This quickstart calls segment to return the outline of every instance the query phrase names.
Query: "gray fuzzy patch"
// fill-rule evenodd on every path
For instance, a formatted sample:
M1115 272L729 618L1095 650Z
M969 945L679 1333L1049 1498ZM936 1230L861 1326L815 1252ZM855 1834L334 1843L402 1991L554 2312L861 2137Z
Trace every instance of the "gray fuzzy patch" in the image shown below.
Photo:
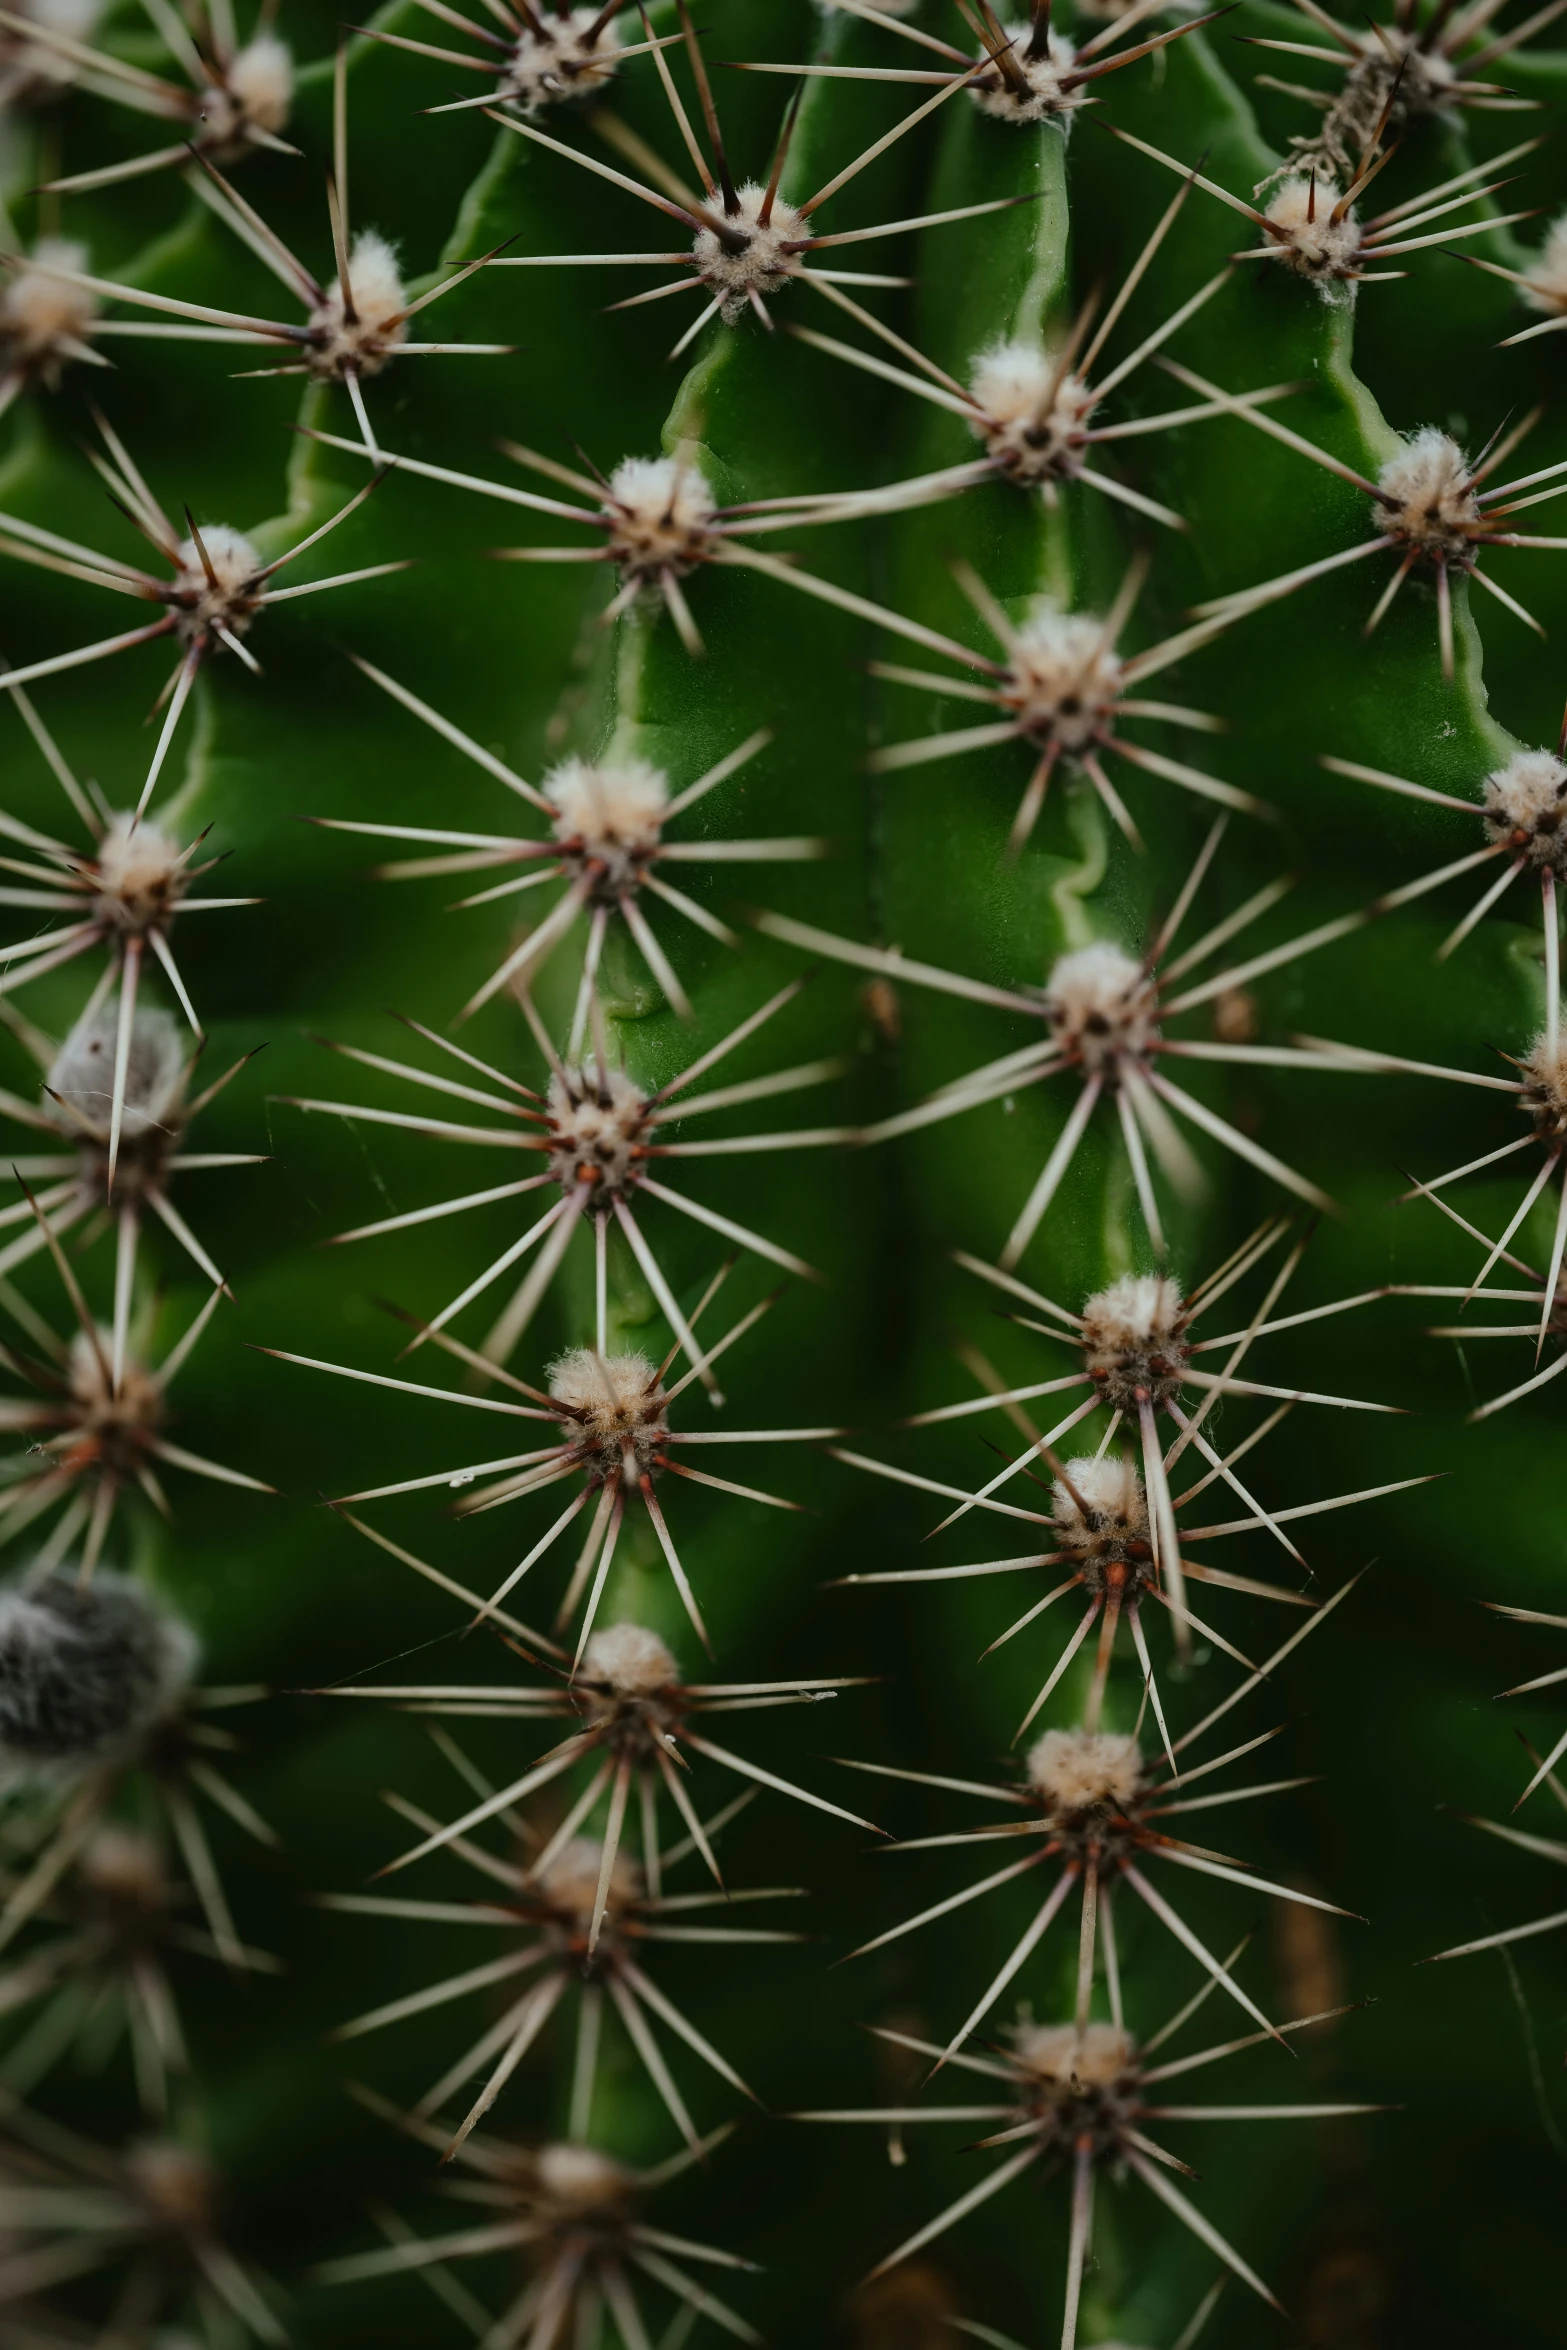
M124 1578L101 1573L85 1587L71 1573L53 1573L32 1589L19 1582L0 1589L0 1763L18 1771L68 1772L92 1767L128 1752L164 1714L188 1682L196 1657L196 1639L187 1626L161 1608L140 1586Z

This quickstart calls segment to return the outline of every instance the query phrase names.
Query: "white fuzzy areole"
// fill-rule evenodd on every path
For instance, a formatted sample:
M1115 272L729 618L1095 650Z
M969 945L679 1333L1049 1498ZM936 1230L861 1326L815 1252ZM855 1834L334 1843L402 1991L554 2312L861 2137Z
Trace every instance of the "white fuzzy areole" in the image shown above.
M1088 1073L1112 1079L1123 1062L1143 1060L1158 1036L1156 984L1141 961L1110 941L1100 941L1059 958L1049 973L1044 998L1045 1014L1058 1045Z
M1088 1298L1083 1311L1084 1342L1091 1350L1120 1352L1157 1345L1168 1347L1179 1345L1184 1302L1178 1285L1170 1276L1154 1274L1124 1276Z
M636 758L601 765L572 757L547 772L541 790L555 812L554 832L569 849L568 861L579 868L591 862L598 870L592 877L610 898L640 885L645 868L660 848L662 823L670 802L667 776L650 762Z
M598 1838L578 1837L570 1839L545 1870L532 1879L545 1903L567 1921L572 1930L586 1934L595 1908L604 1847ZM641 1896L641 1872L624 1850L618 1852L611 1872L605 1915L606 1923L612 1923L618 1911Z
M1022 2027L1013 2035L1017 2062L1042 2081L1061 2086L1106 2087L1130 2068L1135 2044L1128 2033L1111 2023L1091 2020L1080 2029L1073 2025Z
M1122 689L1123 673L1102 621L1088 614L1065 614L1047 603L1034 612L1020 629L997 700L1015 715L1020 731L1041 746L1052 745L1070 757L1089 749L1113 714Z
M1142 1779L1142 1755L1135 1736L1116 1733L1053 1729L1046 1732L1029 1751L1026 1766L1031 1787L1052 1812L1069 1816L1107 1803L1122 1809L1135 1798Z
M610 83L616 74L618 42L613 21L589 41L599 10L585 5L557 15L552 9L539 15L543 34L527 26L517 38L496 96L516 102L530 115L545 106L586 96Z
M100 840L94 859L98 884L95 912L122 933L136 935L165 922L187 887L187 873L180 846L156 824L145 820L138 824L132 812L113 813Z
M237 51L226 74L226 87L247 118L268 133L279 134L286 128L291 114L295 85L294 67L290 47L274 36L262 33Z
M364 228L355 235L349 254L348 279L354 318L347 318L341 278L334 280L323 301L312 310L307 324L314 339L310 365L318 380L341 377L349 372L366 377L381 372L407 337L408 325L401 315L408 299L395 248L379 231Z
M1546 315L1567 316L1567 212L1563 212L1550 226L1538 257L1525 273L1520 291L1522 299L1529 308Z
M57 1097L53 1120L71 1139L107 1138L110 1124L118 1021L118 1004L108 1003L77 1022L61 1044L45 1080L49 1095ZM181 1102L186 1071L182 1032L170 1012L156 1005L139 1005L134 1015L126 1072L122 1133L127 1142L168 1124Z
M550 1368L550 1395L573 1411L584 1413L594 1419L601 1415L617 1417L638 1405L657 1385L656 1367L647 1356L636 1352L604 1357L585 1347L565 1352Z
M972 427L999 468L1021 486L1036 486L1077 476L1086 446L1085 427L1098 399L1087 383L1071 372L1060 373L1058 358L1034 343L1002 340L982 351L972 365L969 392L980 413Z
M787 250L789 244L811 236L809 222L793 207L775 194L767 223L759 218L768 193L764 185L749 181L736 190L737 210L725 211L721 198L709 198L707 209L724 218L728 242L713 229L702 227L694 238L692 252L703 280L721 297L721 314L726 323L733 323L748 309L752 292L763 296L777 291L799 272L805 255Z
M985 348L972 363L969 389L974 400L998 423L1013 423L1038 418L1046 404L1056 373L1056 361L1037 344L1003 339Z
M90 257L86 245L72 239L40 237L25 264L11 275L0 294L0 364L41 378L53 389L70 354L60 348L62 344L87 342L100 307L97 296L55 274L57 270L86 273Z
M593 1186L588 1205L595 1209L634 1187L639 1178L641 1162L638 1154L647 1131L649 1098L624 1072L612 1069L601 1073L568 1068L551 1077L546 1097L551 1135L549 1154L550 1171L563 1190L572 1191L585 1181Z
M1481 525L1481 512L1475 495L1469 463L1462 449L1445 431L1428 426L1405 438L1402 449L1381 469L1377 483L1382 494L1373 510L1378 527L1433 560L1462 560L1470 554Z
M202 524L200 535L213 576L211 581L194 540L187 538L178 544L173 592L184 600L174 606L177 634L182 644L188 645L219 627L238 637L248 632L254 615L263 559L249 537L225 524Z
M1076 64L1077 50L1065 36L1053 30L1049 33L1046 55L1032 59L1026 53L1032 35L1027 22L1003 27L1010 43L1009 56L1021 70L1027 89L1015 89L997 66L991 68L996 87L974 85L970 94L981 112L1020 125L1060 119L1066 129L1071 114L1087 102L1088 85L1072 91L1063 87L1063 80Z
M1492 839L1524 855L1535 867L1560 869L1567 837L1567 765L1547 750L1518 751L1504 766L1485 777L1483 821Z
M575 1448L577 1461L594 1480L619 1480L634 1488L643 1474L655 1472L655 1457L668 1430L667 1407L655 1364L639 1352L603 1357L588 1349L573 1349L550 1366L550 1392L567 1414L565 1429Z
M349 252L349 278L355 307L365 321L385 327L407 298L394 246L378 231L367 227L356 234Z
M658 1635L644 1626L622 1621L592 1633L585 1647L581 1671L585 1679L606 1684L615 1695L630 1697L651 1695L678 1682L678 1669L671 1651Z
M579 2143L562 2141L544 2145L535 2156L538 2187L547 2198L569 2210L583 2211L616 2205L627 2199L635 2187L634 2175L617 2161L597 2149Z
M711 525L716 510L712 492L698 465L686 458L625 458L611 475L604 507L610 523L608 552L626 576L652 585L664 571L680 578L708 557L712 549Z
M1337 222L1333 217L1340 193L1330 178L1296 173L1284 179L1266 208L1266 219L1283 234L1282 240L1268 239L1276 259L1293 272L1316 283L1325 300L1333 300L1342 283L1358 279L1362 269L1362 228L1352 208Z
M1071 1488L1058 1477L1053 1488L1053 1512L1059 1535L1067 1543L1113 1531L1132 1539L1147 1535L1148 1516L1142 1480L1133 1462L1117 1454L1070 1459L1065 1465ZM1074 1492L1089 1512L1086 1522Z
M1567 1030L1559 1030L1554 1046L1548 1030L1539 1034L1519 1063L1519 1074L1524 1087L1523 1108L1533 1120L1538 1138L1553 1149L1567 1142Z
M1166 1274L1126 1275L1088 1298L1082 1312L1082 1333L1085 1367L1112 1408L1136 1414L1144 1397L1153 1402L1167 1401L1178 1392L1189 1352L1185 1335L1184 1301L1178 1284Z

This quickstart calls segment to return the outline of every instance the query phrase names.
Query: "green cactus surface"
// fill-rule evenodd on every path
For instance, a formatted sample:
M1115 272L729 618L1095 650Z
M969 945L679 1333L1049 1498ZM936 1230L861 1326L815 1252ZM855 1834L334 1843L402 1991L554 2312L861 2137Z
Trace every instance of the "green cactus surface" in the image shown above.
M11 0L0 26L0 1375L0 2345L676 2350L689 2336L852 2350L1546 2348L1560 2339L1563 1768L1560 1430L1567 1361L1567 1046L1560 1033L1567 580L1567 222L1559 180L1567 6L1061 0L1015 22L984 0L658 0L602 16L552 0L393 0L360 25L301 0Z

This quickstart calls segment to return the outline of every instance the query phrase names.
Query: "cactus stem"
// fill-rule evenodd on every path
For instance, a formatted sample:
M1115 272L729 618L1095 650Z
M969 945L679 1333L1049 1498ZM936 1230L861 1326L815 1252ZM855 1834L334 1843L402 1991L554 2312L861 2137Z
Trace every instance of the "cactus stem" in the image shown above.
M581 1473L585 1489L485 1603L476 1622L494 1611L554 1543L591 1497L598 1501L594 1525L568 1590L562 1617L576 1611L601 1542L613 1542L610 1514L640 1494L693 1627L707 1644L705 1628L655 1495L652 1481L664 1472L778 1509L795 1510L799 1504L710 1475L671 1458L672 1448L711 1443L824 1442L844 1433L831 1427L696 1432L671 1429L668 1409L692 1379L701 1376L759 1317L753 1309L703 1353L686 1325L681 1342L694 1359L685 1375L666 1389L661 1370L639 1353L604 1357L589 1349L575 1349L552 1365L549 1391L526 1388L544 1410L417 1384L269 1348L280 1360L379 1387L506 1415L555 1420L562 1441L512 1458L464 1465L341 1497L345 1506L438 1486L464 1490L482 1475L500 1479L457 1502L456 1513L465 1516L501 1507ZM585 1644L607 1573L607 1553L590 1597L580 1639Z

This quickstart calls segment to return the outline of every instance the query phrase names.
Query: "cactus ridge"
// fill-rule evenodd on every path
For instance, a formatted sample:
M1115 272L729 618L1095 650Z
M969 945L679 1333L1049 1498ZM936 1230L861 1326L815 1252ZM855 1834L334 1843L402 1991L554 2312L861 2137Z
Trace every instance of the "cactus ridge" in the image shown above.
M686 1L422 0L340 28L306 0L21 0L0 12L1 1005L11 1184L0 1227L0 2340L36 2345L676 2350L701 2327L748 2343L1194 2350L1263 2342L1547 2344L1557 2319L1539 2030L1567 1912L1532 1913L1525 1867L1566 1858L1559 1693L1555 1452L1567 1334L1567 1067L1559 967L1567 725L1540 642L1567 624L1557 332L1567 323L1567 217L1549 219L1565 1L1476 0L1351 21L1309 1L1035 0L733 0L700 26ZM1519 1662L1479 1664L1476 1600ZM89 634L105 595L139 603L137 625Z

